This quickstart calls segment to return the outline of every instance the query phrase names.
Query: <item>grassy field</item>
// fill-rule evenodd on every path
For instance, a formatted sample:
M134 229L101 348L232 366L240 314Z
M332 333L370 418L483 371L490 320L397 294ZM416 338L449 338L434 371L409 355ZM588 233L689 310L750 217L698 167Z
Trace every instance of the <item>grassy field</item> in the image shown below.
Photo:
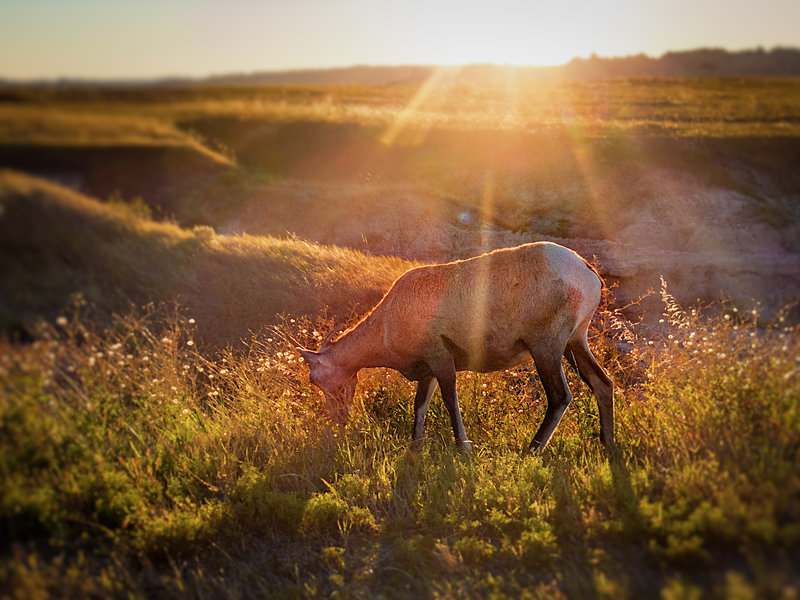
M729 312L715 320L681 312L664 289L665 311L663 333L646 337L612 312L603 313L593 345L617 382L619 455L608 456L598 442L594 402L572 371L568 376L576 398L544 456L521 456L542 414L543 392L524 369L459 378L459 389L466 425L476 449L469 457L454 451L444 407L435 399L428 426L429 443L417 452L409 448L412 387L395 373L372 369L360 382L357 416L344 428L332 427L296 353L268 331L249 340L245 353L224 353L212 359L196 351L195 332L201 322L186 314L165 321L137 310L104 329L94 328L77 308L41 325L32 344L2 346L0 411L2 492L0 514L4 536L0 580L11 597L302 597L795 598L800 582L797 562L800 545L800 422L798 377L800 346L797 328L757 329L754 316ZM312 346L331 321L287 320L282 328ZM627 340L631 352L618 354L614 340Z
M141 195L156 213L168 215L185 225L226 226L280 195L270 184L299 181L305 184L370 186L378 197L385 186L409 189L446 213L455 204L506 229L567 237L599 238L630 224L630 215L671 191L654 173L678 173L710 189L725 189L751 198L754 217L778 218L797 210L783 199L800 186L798 139L800 135L800 87L794 79L663 79L487 86L449 86L446 70L423 86L295 86L136 88L7 88L0 91L0 161L15 167L52 174L72 173L85 190L102 199L117 192L130 199ZM260 234L281 234L282 220L262 217L254 222L272 224L244 230ZM335 209L330 217L326 203L313 203L307 221L342 218ZM292 224L302 237L311 237L316 227ZM336 243L332 236L322 236L319 241ZM347 189L338 194L347 203Z
M375 303L423 245L454 257L541 235L605 242L647 212L676 244L684 244L696 219L716 220L733 197L739 221L773 233L775 257L796 254L800 179L800 86L792 79L628 80L515 86L448 86L446 69L425 86L326 86L0 89L0 166L0 201L0 597L277 598L797 598L800 590L800 335L795 312L765 318L733 301L716 302L699 311L674 301L679 283L695 293L690 274L647 299L658 307L645 327L609 297L595 320L590 343L616 383L618 453L610 455L599 444L596 405L575 372L567 369L574 400L543 456L521 456L544 414L544 392L529 365L489 375L460 374L458 384L465 424L476 450L458 454L438 392L432 404L423 448L410 449L413 387L396 373L376 368L361 374L353 420L341 429L327 422L323 399L284 334L315 348L333 323L355 318ZM694 204L721 191L725 201L700 209ZM79 193L21 170L81 188Z
M322 121L394 128L396 133L387 132L385 143L412 143L420 138L413 130L405 139L400 129L505 130L533 132L569 128L589 136L651 134L690 137L798 136L800 125L797 119L800 91L795 79L757 78L729 79L654 79L526 84L452 86L446 69L437 73L423 86L267 86L132 88L5 88L1 93L0 142L18 142L21 136L35 136L40 134L20 131L38 115L60 111L64 120L85 117L90 127L118 118L118 136L128 136L133 129L153 140L180 136L171 128L193 119L224 117L256 121ZM68 143L88 143L70 135Z

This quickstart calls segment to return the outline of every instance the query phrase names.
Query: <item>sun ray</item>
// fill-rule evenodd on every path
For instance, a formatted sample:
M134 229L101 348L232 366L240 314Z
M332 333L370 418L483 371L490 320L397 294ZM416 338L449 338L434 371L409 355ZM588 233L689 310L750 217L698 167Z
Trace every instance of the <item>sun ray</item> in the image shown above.
M462 67L454 67L440 66L434 68L427 80L423 83L408 103L400 112L395 120L382 135L380 139L381 143L386 146L394 146L403 137L404 143L414 145L421 143L430 126L421 116L421 108L431 97L435 90L454 79ZM402 135L409 129L413 129L416 134L409 139Z
M475 301L472 318L473 331L470 340L470 354L480 361L486 341L485 337L490 320L489 275L485 268L478 271L475 275L474 285L476 286ZM480 213L481 226L479 232L479 249L481 253L492 251L492 238L491 233L484 224L491 224L493 220L495 197L495 175L494 170L490 168L485 173L481 200Z
M598 168L588 148L588 137L580 124L574 121L569 123L565 118L562 122L570 143L567 145L571 151L586 189L587 209L591 211L594 221L600 229L600 236L604 239L614 239L614 227L603 199L604 191L602 183L603 175Z

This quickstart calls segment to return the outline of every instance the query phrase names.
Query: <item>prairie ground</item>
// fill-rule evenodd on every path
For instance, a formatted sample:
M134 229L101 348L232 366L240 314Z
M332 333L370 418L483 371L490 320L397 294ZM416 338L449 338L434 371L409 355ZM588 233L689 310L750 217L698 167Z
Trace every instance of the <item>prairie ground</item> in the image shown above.
M800 341L795 301L800 295L800 142L800 88L794 79L632 80L555 84L453 87L442 71L426 86L323 86L120 88L3 88L0 92L0 387L0 594L4 597L266 597L795 598L800 591ZM538 239L561 241L594 260L612 290L595 319L590 344L616 383L618 453L599 445L595 401L574 372L567 370L574 400L543 456L521 455L542 417L546 398L531 363L490 375L460 374L458 383L465 424L476 448L469 456L457 453L437 391L422 449L410 449L412 385L390 370L370 369L360 378L354 419L345 427L332 426L288 335L313 348L335 322L352 321L371 307L399 274L423 260L449 260Z

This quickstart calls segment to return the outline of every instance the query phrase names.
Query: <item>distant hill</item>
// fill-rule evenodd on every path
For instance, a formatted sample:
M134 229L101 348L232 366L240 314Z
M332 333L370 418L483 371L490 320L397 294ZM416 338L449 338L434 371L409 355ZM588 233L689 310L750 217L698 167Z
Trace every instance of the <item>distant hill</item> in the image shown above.
M520 82L598 79L625 77L732 77L755 76L800 76L800 48L778 48L770 50L759 49L731 52L723 49L707 48L667 53L656 59L642 54L631 56L606 58L593 55L589 58L575 58L565 65L549 67L519 66L480 64L448 68L447 78L453 83L466 84L506 83L510 80ZM203 83L228 85L233 84L348 84L357 85L418 84L426 80L436 68L431 66L354 66L346 68L302 70L216 76L205 79Z
M600 57L594 54L587 58L574 58L565 65L544 67L478 64L446 68L446 81L456 84L504 84L511 80L519 83L640 77L800 77L800 48L777 47L770 50L761 48L733 51L717 48L706 48L668 52L657 58L641 54L622 57ZM288 70L215 75L205 78L187 78L177 77L154 80L87 80L66 78L28 82L24 85L39 85L71 87L105 85L125 87L146 85L171 86L209 85L214 86L245 85L418 85L426 81L437 67L428 65L373 66L356 65L341 68ZM21 82L0 78L0 85L13 85Z

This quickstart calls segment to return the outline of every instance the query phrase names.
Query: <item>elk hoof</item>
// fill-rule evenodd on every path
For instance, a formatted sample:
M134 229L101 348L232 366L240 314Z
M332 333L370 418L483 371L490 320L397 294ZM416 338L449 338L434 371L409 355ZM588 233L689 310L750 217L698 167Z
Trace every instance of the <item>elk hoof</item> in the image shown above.
M459 451L463 453L472 453L472 443L468 440L460 440L456 442L456 446Z

